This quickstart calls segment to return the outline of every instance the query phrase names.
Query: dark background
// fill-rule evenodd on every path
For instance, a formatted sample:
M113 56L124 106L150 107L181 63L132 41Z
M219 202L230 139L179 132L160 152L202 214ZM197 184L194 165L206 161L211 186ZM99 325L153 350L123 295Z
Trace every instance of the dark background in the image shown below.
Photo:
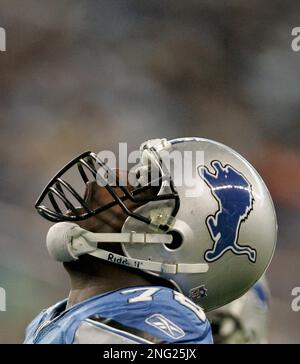
M51 175L68 160L85 150L116 150L116 142L128 142L131 150L138 148L143 140L158 137L199 136L216 140L235 148L252 163L264 178L272 194L278 215L279 235L277 250L267 274L273 294L269 335L269 342L300 343L300 314L291 310L291 288L300 285L299 246L300 188L300 125L299 121L300 101L300 54L291 50L291 29L300 25L300 2L295 0L234 1L124 0L66 0L42 1L0 0L0 25L7 31L7 51L0 54L0 284L7 292L7 312L0 312L0 343L23 341L25 326L43 307L47 307L68 294L68 281L62 267L49 258L45 246L45 237L49 224L37 215L33 207L35 199Z

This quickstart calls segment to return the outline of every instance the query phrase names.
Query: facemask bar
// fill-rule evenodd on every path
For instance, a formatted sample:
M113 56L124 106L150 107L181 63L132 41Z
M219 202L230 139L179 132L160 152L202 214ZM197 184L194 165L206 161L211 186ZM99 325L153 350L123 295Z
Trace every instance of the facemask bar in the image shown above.
M122 186L116 173L112 170L102 161L98 157L95 153L88 151L83 153L64 166L50 181L46 186L36 202L35 207L41 216L53 222L72 221L78 221L87 219L108 209L117 205L129 216L148 224L152 224L151 219L133 211L126 206L125 202L129 200L140 205L140 206L152 201L174 200L174 206L170 216L170 220L175 217L179 209L180 201L172 180L163 167L159 155L155 150L151 150L156 156L160 173L158 181L150 181L144 186L135 188L130 191L128 187ZM94 209L90 208L82 196L63 178L64 174L76 165L80 176L85 185L91 181L86 172L87 171L93 176L94 180L100 179L102 184L112 197L112 201L105 205ZM170 192L159 195L148 197L142 196L142 193L151 189L155 182L159 182L159 190L161 190L162 184L168 178ZM74 206L64 191L64 189L78 202L79 206ZM102 178L98 172L99 168L103 168L108 178ZM168 224L155 227L166 232L169 228ZM116 182L116 186L108 185L109 177L113 177ZM47 196L50 203L49 207L44 205ZM123 192L120 196L115 189L118 188ZM57 198L62 204L57 204ZM61 208L60 206L64 206L65 210Z

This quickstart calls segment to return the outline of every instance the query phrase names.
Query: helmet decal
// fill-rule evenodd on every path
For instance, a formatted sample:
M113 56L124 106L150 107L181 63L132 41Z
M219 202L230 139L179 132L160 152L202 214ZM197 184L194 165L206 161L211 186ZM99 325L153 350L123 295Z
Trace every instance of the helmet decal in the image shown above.
M189 298L190 298L195 301L199 300L199 299L204 297L208 295L207 292L208 290L204 284L200 286L192 288L189 292Z
M203 179L210 189L211 193L218 203L219 207L217 212L213 215L209 215L206 219L206 223L211 237L214 242L213 247L205 252L205 261L212 262L220 258L225 252L230 251L237 255L247 255L249 260L254 264L256 260L256 250L248 245L238 245L240 225L246 220L253 208L254 199L251 185L245 177L237 170L228 164L223 166L219 160L215 160L210 163L214 170L212 174L206 166L199 166L198 169L199 176Z

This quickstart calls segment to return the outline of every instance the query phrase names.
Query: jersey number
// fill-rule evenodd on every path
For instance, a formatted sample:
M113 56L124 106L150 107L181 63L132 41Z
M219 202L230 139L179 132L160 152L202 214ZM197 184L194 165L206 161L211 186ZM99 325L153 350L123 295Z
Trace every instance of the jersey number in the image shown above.
M134 297L132 297L128 299L128 303L133 303L140 302L151 301L154 299L154 295L161 289L159 288L154 288L156 287L148 288L141 287L141 288L128 289L121 292L123 294L125 294L140 293L140 294ZM201 321L205 321L206 317L204 312L201 307L198 306L189 299L182 294L176 291L173 292L173 297L175 301L176 301L190 310L194 312Z

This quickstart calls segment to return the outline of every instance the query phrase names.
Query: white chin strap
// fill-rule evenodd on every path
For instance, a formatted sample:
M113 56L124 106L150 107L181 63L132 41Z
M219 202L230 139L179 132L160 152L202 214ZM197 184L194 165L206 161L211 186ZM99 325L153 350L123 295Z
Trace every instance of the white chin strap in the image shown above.
M61 222L52 226L49 230L47 236L47 247L50 254L55 260L62 262L68 262L77 260L80 255L88 254L109 262L146 271L161 272L172 274L183 273L205 273L208 269L208 264L204 263L196 264L171 264L167 262L158 262L135 259L127 257L98 248L98 243L117 243L140 244L170 244L173 236L165 234L154 234L130 232L131 233L93 233L79 227L77 224L68 222Z

